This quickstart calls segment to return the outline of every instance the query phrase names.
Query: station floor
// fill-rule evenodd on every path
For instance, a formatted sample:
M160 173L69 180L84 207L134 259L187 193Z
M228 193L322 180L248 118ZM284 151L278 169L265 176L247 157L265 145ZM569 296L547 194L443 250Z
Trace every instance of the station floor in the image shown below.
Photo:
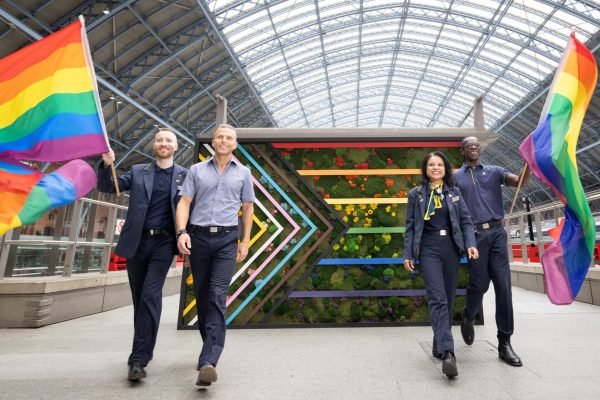
M286 329L229 330L225 350L218 366L219 379L208 391L195 387L196 374L195 365L201 343L198 331L176 331L177 296L165 297L162 322L153 361L147 366L148 377L139 384L130 384L126 378L126 363L132 336L132 307L127 307L38 329L0 329L0 399L237 399L411 399L486 399L600 400L600 307L579 303L568 306L554 306L541 294L514 288L516 334L512 337L513 347L523 360L524 366L516 369L503 363L497 358L495 325L493 321L494 293L488 293L485 303L486 325L476 327L476 341L472 347L462 343L459 326L453 328L460 376L450 382L441 374L441 363L430 356L431 327Z

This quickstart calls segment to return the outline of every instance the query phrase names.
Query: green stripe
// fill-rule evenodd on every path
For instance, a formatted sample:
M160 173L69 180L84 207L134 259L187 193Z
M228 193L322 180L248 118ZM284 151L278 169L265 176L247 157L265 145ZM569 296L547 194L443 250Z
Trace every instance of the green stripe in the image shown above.
M581 183L578 171L569 158L567 158L565 165L566 167L564 171L565 175L565 185L567 204L573 210L582 226L586 242L590 255L593 255L593 251L595 243L595 222L588 203L585 197L585 193Z
M41 215L49 209L51 205L51 202L46 191L38 186L35 186L27 198L23 208L19 213L18 216L23 225L29 224L34 222L41 217Z
M595 242L595 222L587 201L585 197L585 192L582 186L577 167L573 163L568 153L568 146L565 137L571 123L572 110L573 106L569 99L556 93L549 108L549 112L552 116L551 124L552 140L552 159L555 166L564 179L565 183L565 196L568 206L573 210L582 226L588 250L592 255Z
M346 234L366 234L387 233L405 233L405 227L373 227L371 228L349 228Z
M551 124L551 129L552 135L551 139L552 145L552 155L553 163L560 172L564 172L566 168L565 162L568 160L567 147L565 136L569 128L572 111L572 104L569 99L559 94L556 93L549 108L548 113L552 115Z
M32 133L51 117L59 114L70 113L83 115L96 114L97 110L94 96L92 91L74 94L72 93L60 93L51 95L23 114L12 124L4 128L0 129L0 143L12 142Z

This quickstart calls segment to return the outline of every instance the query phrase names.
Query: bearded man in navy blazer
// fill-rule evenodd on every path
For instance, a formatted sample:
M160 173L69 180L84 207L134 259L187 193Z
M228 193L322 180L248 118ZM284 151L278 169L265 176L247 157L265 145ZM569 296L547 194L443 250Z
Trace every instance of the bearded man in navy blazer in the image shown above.
M149 163L135 165L117 180L121 191L130 190L129 210L114 253L127 259L127 269L134 307L134 336L132 350L128 362L129 368L128 377L129 381L138 381L146 376L145 367L152 358L160 321L162 305L162 289L169 269L174 257L178 253L175 232L175 212L180 196L179 191L187 174L187 169L174 163L173 156L178 147L177 139L174 133L167 129L160 129L155 135L153 147L155 160ZM110 166L115 160L114 151L110 151L102 155L103 161L98 170L98 190L107 193L116 192Z

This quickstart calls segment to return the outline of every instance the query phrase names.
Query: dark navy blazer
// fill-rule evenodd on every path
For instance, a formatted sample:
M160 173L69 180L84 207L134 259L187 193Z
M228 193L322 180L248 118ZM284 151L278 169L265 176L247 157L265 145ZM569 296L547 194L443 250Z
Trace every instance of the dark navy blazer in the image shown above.
M121 232L115 253L121 257L130 258L136 254L142 234L145 219L152 192L155 172L155 160L150 163L134 165L130 170L118 178L119 187L120 191L130 190L129 207L126 220ZM186 168L174 164L171 186L171 205L173 216L173 221L175 221L176 208L180 197L179 191L188 172ZM98 169L98 182L97 187L100 192L109 193L116 193L110 166L105 168L102 161ZM177 254L176 242L174 240L174 254ZM173 235L176 229L174 224L173 229Z
M406 227L404 243L404 252L403 257L406 259L415 260L419 255L422 234L424 227L424 217L428 201L426 188L422 185L414 188L409 192L406 219ZM451 187L444 191L444 199L447 205L452 227L452 234L454 241L462 253L466 253L466 249L470 247L476 247L476 243L473 224L465 202L458 187Z

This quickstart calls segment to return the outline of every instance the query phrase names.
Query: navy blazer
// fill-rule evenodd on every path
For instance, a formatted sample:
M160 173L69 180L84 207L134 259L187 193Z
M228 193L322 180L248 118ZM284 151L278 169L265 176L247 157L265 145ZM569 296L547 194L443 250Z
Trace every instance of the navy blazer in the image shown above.
M121 257L130 258L136 254L141 238L145 219L153 188L156 161L150 163L134 165L130 170L118 178L119 187L120 191L130 190L129 206L125 223L123 227L116 248L115 253ZM189 170L177 164L174 164L171 186L171 207L174 221L177 206L180 196L179 190ZM102 161L98 169L98 182L97 187L100 192L111 193L116 192L110 166L105 167ZM174 240L174 254L177 254L176 242ZM174 223L173 234L176 228Z
M408 195L408 202L406 218L406 227L404 243L404 251L403 258L413 260L418 259L420 249L421 239L424 227L424 217L427 205L427 192L425 187L422 185L412 189ZM473 224L465 202L458 187L449 187L445 186L444 196L449 212L452 228L452 234L454 241L462 253L466 253L466 249L470 247L476 247L476 243Z

